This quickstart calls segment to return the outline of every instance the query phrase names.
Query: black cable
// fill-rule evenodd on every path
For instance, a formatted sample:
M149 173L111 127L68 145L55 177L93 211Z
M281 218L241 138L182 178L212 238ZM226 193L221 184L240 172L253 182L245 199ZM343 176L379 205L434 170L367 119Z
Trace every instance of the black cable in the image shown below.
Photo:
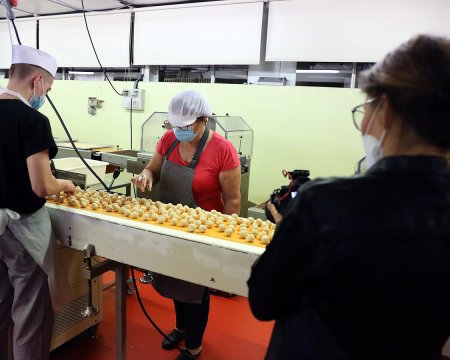
M129 46L129 57L130 71L131 73L132 65L134 62L134 54L133 56L134 50L134 28L135 14L133 11L131 14L130 27Z
M89 165L80 153L73 140L59 113L53 103L48 94L46 94L46 97L58 118L70 142L76 153L82 162L97 179L101 183L105 190L109 192L110 190L106 184Z
M141 299L137 285L133 267L131 267L131 270L133 285L135 289L137 298L142 311L146 317L159 334L163 336L163 338L170 342L171 341L168 337L157 325L152 319L149 315ZM185 354L188 358L193 359L198 359L194 356L192 354L191 356L189 352L182 349L177 345L176 344L176 349L181 353Z
M36 20L36 48L39 49L40 47L39 39L40 25L39 20Z
M118 176L120 175L121 171L121 169L120 168L116 168L113 172L112 180L109 186L109 189L111 189L113 185L113 184Z
M102 65L97 54L89 29L87 22L86 15L86 13L84 5L84 0L81 0L81 2L83 10L83 16L86 28L92 47L99 65L101 68L107 80L114 91L120 96L122 96L122 94L117 91L111 82L108 76L107 75L106 70Z
M21 43L19 35L17 30L16 25L13 19L10 20L13 26L16 36L17 40L19 45L22 45L22 43Z
M133 99L132 94L129 94L130 98L130 149L133 149L133 129L132 122L133 104Z
M142 74L135 80L133 88L131 91L130 96L130 138L130 149L133 149L133 130L132 123L133 105L133 98L132 94L133 90L137 90L138 88L138 84L143 78L144 74Z

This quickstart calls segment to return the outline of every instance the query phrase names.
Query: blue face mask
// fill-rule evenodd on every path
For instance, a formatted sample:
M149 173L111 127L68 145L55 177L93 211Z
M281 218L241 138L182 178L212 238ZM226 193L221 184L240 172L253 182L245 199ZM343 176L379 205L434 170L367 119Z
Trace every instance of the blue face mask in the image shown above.
M30 98L29 103L31 107L37 110L44 104L45 100L45 90L41 96L36 96L35 93L35 87L34 89L34 95ZM44 90L43 84L43 80L41 79L42 90L43 88Z
M178 128L175 127L173 130L176 137L180 142L189 142L193 140L195 138L196 134L193 130L194 129L190 128L187 130L182 130Z

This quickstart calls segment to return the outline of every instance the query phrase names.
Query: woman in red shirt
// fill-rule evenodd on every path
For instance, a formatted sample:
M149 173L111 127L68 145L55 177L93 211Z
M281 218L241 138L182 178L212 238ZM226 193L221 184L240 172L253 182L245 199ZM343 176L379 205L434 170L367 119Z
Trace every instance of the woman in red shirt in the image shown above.
M188 90L175 95L169 105L169 121L173 128L167 131L160 140L150 162L143 171L131 180L141 191L150 190L159 180L160 184L160 201L167 203L179 203L194 208L198 206L207 211L216 210L227 214L238 213L240 208L240 161L232 144L220 135L206 127L208 120L212 113L206 100L201 93ZM177 360L196 358L200 356L203 335L206 328L209 311L209 288L154 273L154 287L162 295L173 299L176 313L176 327L168 336L169 340L164 339L161 346L165 349L172 349L185 339L185 351L178 356Z

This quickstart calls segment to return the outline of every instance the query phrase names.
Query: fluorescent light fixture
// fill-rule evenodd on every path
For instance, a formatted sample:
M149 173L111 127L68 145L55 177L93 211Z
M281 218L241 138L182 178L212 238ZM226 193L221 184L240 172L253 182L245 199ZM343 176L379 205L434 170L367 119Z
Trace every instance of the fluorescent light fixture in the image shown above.
M68 71L69 74L78 75L93 75L96 73L89 71Z
M323 73L336 74L341 72L338 70L298 70L297 68L296 73L313 74L319 74Z

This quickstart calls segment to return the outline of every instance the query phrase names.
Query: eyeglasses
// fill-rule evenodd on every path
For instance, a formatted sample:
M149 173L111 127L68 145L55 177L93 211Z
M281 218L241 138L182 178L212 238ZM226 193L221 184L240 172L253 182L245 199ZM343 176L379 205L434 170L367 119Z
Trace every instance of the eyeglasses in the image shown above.
M361 125L364 118L365 113L364 106L373 102L376 101L376 98L372 98L361 104L353 108L352 109L352 116L354 125L358 131L361 131Z
M175 126L173 127L183 131L188 131L186 130L192 129L196 121L195 122L189 125L185 126Z
M198 117L192 124L185 126L177 127L176 125L175 128L185 131L190 130L188 129L192 129L195 124L196 123L202 121L203 117Z

